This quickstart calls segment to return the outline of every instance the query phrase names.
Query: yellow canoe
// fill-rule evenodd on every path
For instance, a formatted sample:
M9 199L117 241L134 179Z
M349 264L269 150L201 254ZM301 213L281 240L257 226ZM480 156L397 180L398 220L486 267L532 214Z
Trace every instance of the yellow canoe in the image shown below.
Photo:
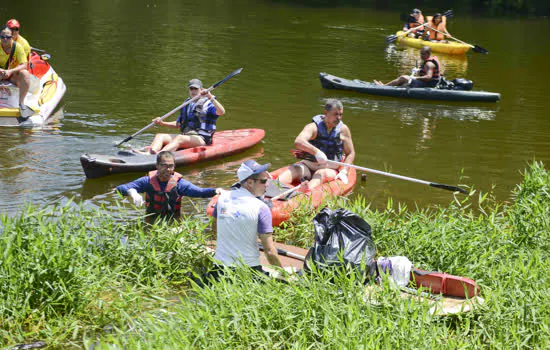
M432 50L432 52L444 53L457 55L466 53L471 47L470 45L463 44L456 42L452 42L446 43L426 41L420 39L407 37L402 35L404 31L400 31L395 34L398 36L397 42L403 44L417 48L421 48L424 46L429 46Z

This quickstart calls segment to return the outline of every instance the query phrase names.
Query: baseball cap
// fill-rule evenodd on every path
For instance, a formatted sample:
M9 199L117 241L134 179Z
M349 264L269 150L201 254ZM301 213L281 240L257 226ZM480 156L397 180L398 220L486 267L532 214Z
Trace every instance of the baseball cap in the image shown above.
M416 13L420 14L422 12L418 9L416 8L412 10L411 13L411 14L415 14Z
M202 82L198 79L191 79L188 84L188 88L194 87L195 88L202 88L203 86Z
M261 165L254 160L253 159L249 159L241 164L240 168L238 169L237 174L239 181L241 182L249 178L250 176L259 174L266 171L268 168L270 164L269 163L262 165Z
M7 22L6 26L11 29L12 28L20 28L20 23L15 19L11 19Z

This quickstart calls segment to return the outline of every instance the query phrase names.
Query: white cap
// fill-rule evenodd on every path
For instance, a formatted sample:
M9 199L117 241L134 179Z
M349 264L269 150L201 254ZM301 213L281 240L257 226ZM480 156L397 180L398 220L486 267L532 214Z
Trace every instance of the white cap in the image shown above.
M249 159L241 164L240 168L238 169L237 174L239 181L240 182L241 182L247 179L251 176L257 174L259 174L266 171L270 164L269 163L267 164L261 165L254 160L253 159Z

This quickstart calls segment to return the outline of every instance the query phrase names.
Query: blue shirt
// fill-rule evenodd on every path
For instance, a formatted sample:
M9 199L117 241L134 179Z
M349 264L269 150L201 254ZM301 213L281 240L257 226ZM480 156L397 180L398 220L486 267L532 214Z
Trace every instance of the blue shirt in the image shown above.
M177 184L177 191L180 196L184 196L200 198L208 198L212 197L217 194L215 188L201 188L184 179L180 179ZM116 190L122 194L122 195L126 196L128 191L133 188L139 193L144 193L148 187L150 183L149 176L145 176L133 181L116 187ZM167 182L163 182L159 181L160 186L162 191L166 188Z

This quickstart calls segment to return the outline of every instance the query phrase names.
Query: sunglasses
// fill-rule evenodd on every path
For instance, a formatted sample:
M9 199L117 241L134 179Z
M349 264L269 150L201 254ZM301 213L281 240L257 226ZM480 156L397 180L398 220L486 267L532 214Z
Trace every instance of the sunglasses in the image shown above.
M269 179L253 179L255 182L258 181L262 184L266 184L268 180Z
M3 39L11 39L12 37L13 36L8 36L0 35L0 38Z

